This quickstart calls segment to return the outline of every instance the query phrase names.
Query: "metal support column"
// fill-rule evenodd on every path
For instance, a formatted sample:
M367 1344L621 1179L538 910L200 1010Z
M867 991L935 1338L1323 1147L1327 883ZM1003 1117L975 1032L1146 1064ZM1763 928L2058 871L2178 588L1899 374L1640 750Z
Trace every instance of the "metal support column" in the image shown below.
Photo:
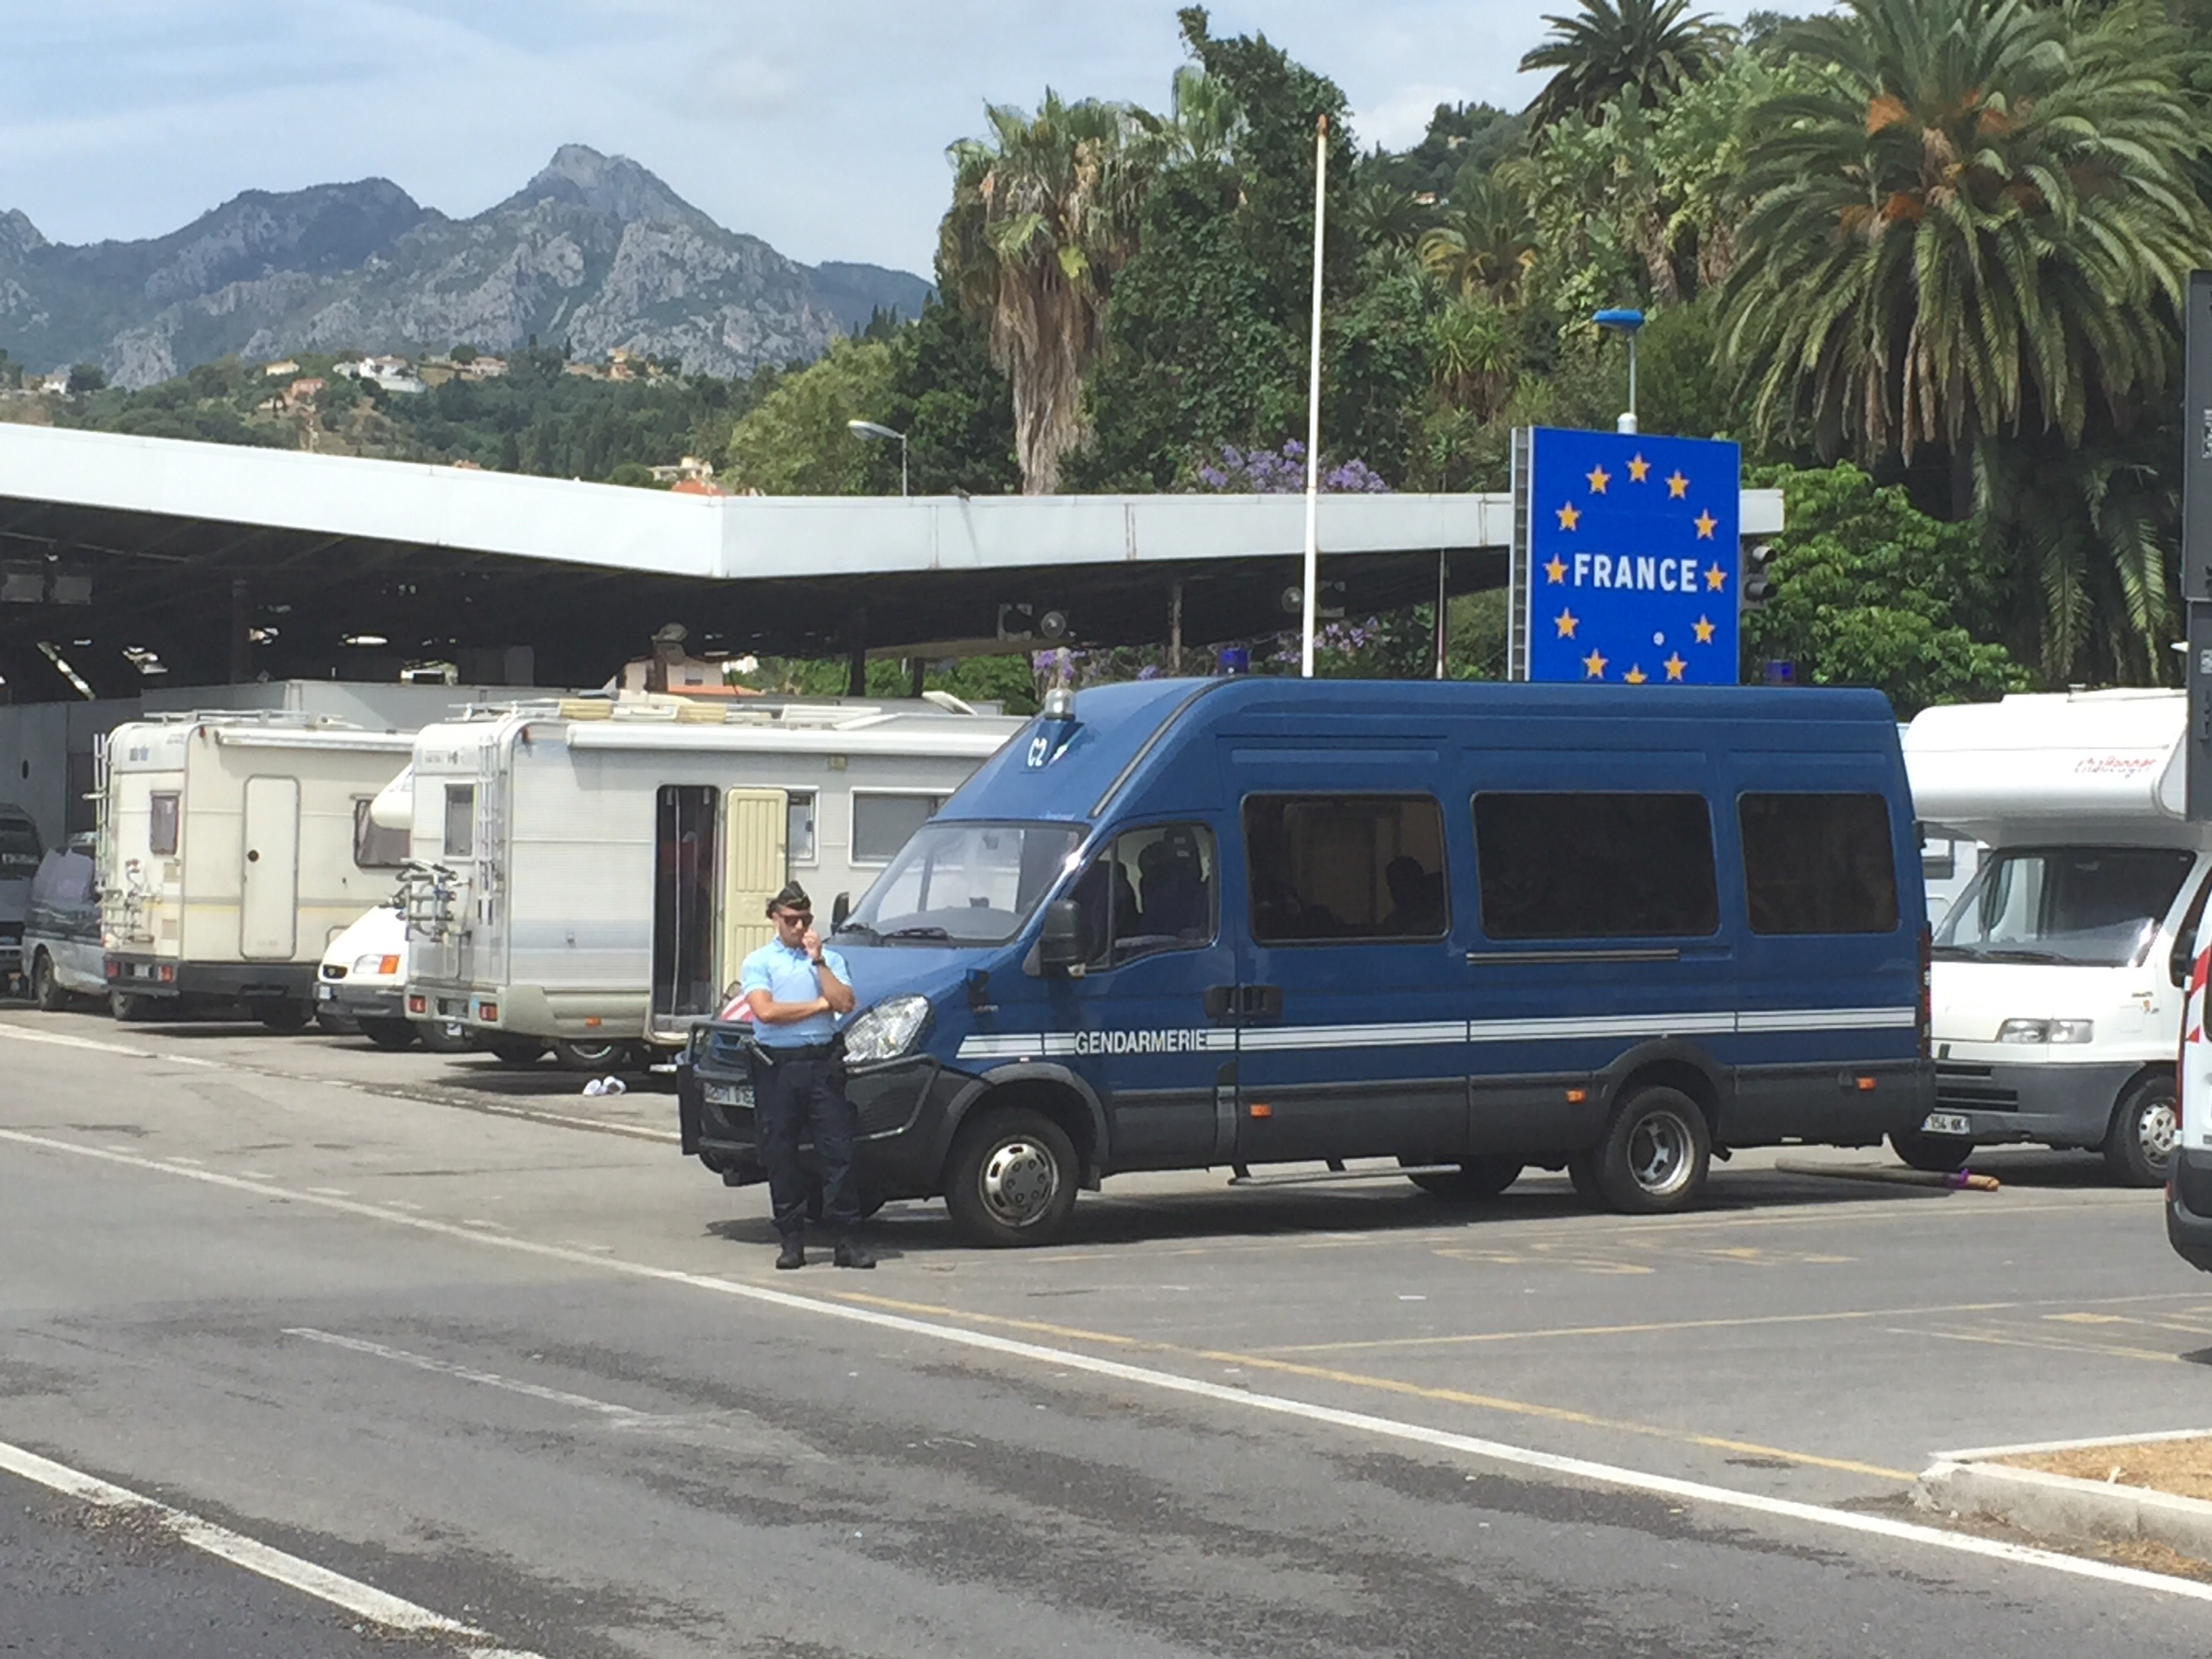
M245 684L252 679L252 611L250 586L246 578L234 578L231 586L230 616L229 684Z
M866 672L866 610L862 606L853 612L848 623L848 675L847 695L856 698L867 695Z

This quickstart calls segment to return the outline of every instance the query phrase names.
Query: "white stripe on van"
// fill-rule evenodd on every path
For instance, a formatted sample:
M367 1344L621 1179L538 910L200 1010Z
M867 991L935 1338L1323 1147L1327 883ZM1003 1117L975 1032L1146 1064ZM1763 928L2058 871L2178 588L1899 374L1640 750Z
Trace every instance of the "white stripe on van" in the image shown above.
M1911 1028L1918 1017L1915 1007L1682 1012L1463 1022L1281 1027L1218 1028L1200 1032L1197 1049L1224 1052L1239 1047L1250 1053L1516 1042L1548 1042L1739 1033L1771 1034ZM957 1054L961 1060L1002 1060L1073 1055L1079 1052L1077 1033L975 1035L963 1039Z

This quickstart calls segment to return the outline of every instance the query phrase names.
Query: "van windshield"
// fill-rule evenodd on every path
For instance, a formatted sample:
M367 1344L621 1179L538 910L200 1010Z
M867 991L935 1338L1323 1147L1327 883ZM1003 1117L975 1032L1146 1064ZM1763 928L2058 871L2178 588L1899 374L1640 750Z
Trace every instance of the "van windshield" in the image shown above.
M931 822L914 832L867 891L840 933L865 943L983 945L1002 943L1015 935L1064 872L1082 837L1082 829L1063 824L971 823Z
M1939 958L2118 967L2136 961L2154 939L2194 861L2189 850L2142 848L2058 848L2004 850L1990 855L1954 904L1934 939L1934 954Z

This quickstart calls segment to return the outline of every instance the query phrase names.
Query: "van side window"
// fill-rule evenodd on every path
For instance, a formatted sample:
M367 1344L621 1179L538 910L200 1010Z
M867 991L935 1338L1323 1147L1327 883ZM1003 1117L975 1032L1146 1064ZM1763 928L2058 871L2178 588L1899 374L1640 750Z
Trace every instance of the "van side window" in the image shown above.
M376 823L370 815L373 797L356 797L353 800L354 827L353 848L356 866L364 870L397 869L404 866L410 853L410 836L405 829L391 829Z
M1564 939L1710 936L1718 929L1718 907L1711 818L1705 797L1698 793L1545 792L1483 792L1473 800L1483 933L1493 939Z
M1744 793L1738 798L1747 914L1752 933L1767 935L1886 933L1897 928L1899 915L1888 804L1875 793Z
M447 784L445 787L443 836L443 854L447 858L473 857L473 834L476 791L474 784Z
M168 857L176 855L179 844L180 795L173 792L154 793L149 799L149 852L155 856Z
M1216 938L1218 917L1217 862L1212 833L1202 825L1181 824L1137 829L1124 832L1081 875L1069 894L1081 908L1085 960L1094 968L1106 968L1152 954L1207 945Z
M1242 817L1249 874L1252 936L1261 944L1435 939L1444 937L1449 918L1441 806L1429 795L1255 795L1245 798Z

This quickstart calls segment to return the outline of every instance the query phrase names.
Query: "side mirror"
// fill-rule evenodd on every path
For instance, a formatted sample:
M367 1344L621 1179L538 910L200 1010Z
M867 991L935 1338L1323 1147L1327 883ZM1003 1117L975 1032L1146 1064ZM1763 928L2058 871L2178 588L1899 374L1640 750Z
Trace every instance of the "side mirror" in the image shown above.
M853 907L849 892L840 891L834 899L831 913L831 928L832 933L842 928L849 918Z
M2171 982L2177 988L2185 988L2189 981L2192 958L2193 939L2186 933L2178 934L2169 956L2168 968Z
M1065 976L1073 973L1081 965L1081 906L1073 899L1063 899L1051 902L1045 908L1039 942L1038 965L1045 974Z

